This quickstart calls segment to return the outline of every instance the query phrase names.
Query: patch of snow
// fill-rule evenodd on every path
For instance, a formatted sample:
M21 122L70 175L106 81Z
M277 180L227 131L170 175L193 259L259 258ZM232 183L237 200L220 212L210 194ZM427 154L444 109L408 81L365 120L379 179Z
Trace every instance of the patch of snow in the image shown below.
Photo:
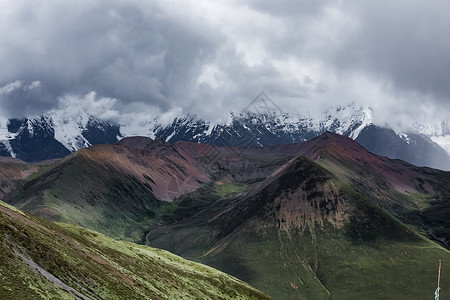
M11 146L10 141L16 137L16 134L11 133L9 132L7 127L8 121L9 120L1 116L0 117L0 141L6 148L9 153L10 153L11 157L16 157L16 155L13 150Z
M431 136L431 140L439 145L445 150L446 150L449 155L450 155L450 135L445 135L447 136Z
M5 146L8 152L10 153L11 157L16 158L16 155L12 148L9 140L1 140L1 141Z
M46 116L50 119L54 129L55 139L62 143L67 149L71 151L75 151L80 149L92 145L83 137L82 132L86 127L90 118L89 114L81 108L76 112L64 110L60 111L52 111Z
M216 125L213 126L212 124L208 123L207 126L207 130L203 133L207 136L211 135L211 134L213 130Z
M398 136L408 144L412 143L411 142L411 139L407 136L409 135L405 133L398 133Z
M356 139L359 135L363 129L372 124L373 114L373 112L371 108L367 108L363 110L363 115L361 119L360 117L361 125L354 130L350 135L350 136L352 139Z
M412 127L420 133L430 137L432 141L436 143L440 146L450 154L450 123L449 119L444 121L438 122L431 124L426 124L414 123Z
M168 142L176 133L175 129L166 139L165 141Z

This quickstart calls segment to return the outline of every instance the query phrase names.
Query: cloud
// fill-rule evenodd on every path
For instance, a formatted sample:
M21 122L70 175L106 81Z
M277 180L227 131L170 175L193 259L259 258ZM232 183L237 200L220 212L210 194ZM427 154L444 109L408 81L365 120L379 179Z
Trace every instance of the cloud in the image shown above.
M44 87L42 85L40 81L35 81L28 83L18 80L15 81L8 83L3 86L0 86L0 99L1 115L6 116L23 117L37 113L42 113L52 108L54 104L51 100L50 92ZM39 106L41 109L37 111L35 106Z
M153 103L165 107L170 107L169 102L195 79L198 65L207 57L214 39L183 24L183 20L172 20L161 12L161 8L146 1L93 1L72 3L46 0L25 2L21 1L8 1L9 8L0 12L2 41L1 46L5 51L0 52L0 60L3 71L0 75L0 83L6 84L16 80L27 81L40 80L48 89L55 105L57 97L67 93L76 93L83 94L93 90L100 94L119 99L125 102L137 101ZM40 109L40 103L35 103L36 108Z
M117 122L121 119L121 115L117 108L118 100L113 98L102 97L98 97L95 92L91 92L81 97L78 95L66 95L62 97L58 98L58 106L51 111L56 114L61 114L75 116L83 114L87 112L91 115L101 120L112 121Z
M10 83L5 85L6 86L0 87L0 95L6 95L10 94L16 90L20 89L23 85L23 82L22 82L18 80L15 81Z
M372 1L287 0L275 2L270 0L222 1L166 1L122 0L74 1L40 0L20 1L4 0L0 13L0 66L0 101L2 113L11 116L40 113L59 106L62 99L76 98L89 104L92 112L112 104L102 118L132 120L134 113L140 121L166 111L170 115L174 112L194 113L209 119L224 120L228 111L241 111L261 91L265 91L282 110L302 112L320 107L353 103L372 107L379 123L407 123L411 120L444 118L448 115L450 94L450 41L447 37L450 27L450 20L446 14L450 9L449 1L439 0L432 2L398 0L387 3Z
M449 102L450 86L447 81L450 76L450 40L446 37L450 26L450 21L447 14L450 9L450 2L438 0L431 3L420 1L410 1L398 0L387 5L377 2L360 2L354 6L352 14L357 23L357 28L354 32L337 50L332 58L331 63L341 69L361 72L373 76L381 78L398 92L414 92L431 96L434 100Z

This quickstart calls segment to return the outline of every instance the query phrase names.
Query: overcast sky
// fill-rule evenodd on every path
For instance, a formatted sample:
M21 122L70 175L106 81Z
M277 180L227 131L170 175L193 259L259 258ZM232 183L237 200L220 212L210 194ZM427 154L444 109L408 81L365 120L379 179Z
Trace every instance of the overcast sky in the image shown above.
M72 0L0 0L0 109L3 116L21 116L40 113L65 105L86 105L99 117L119 120L124 117L155 115L162 112L193 113L209 119L222 119L230 111L241 111L260 91L265 91L282 110L302 112L321 107L353 103L373 107L377 123L407 122L447 118L450 111L450 0L341 1L311 0L216 0L153 0Z

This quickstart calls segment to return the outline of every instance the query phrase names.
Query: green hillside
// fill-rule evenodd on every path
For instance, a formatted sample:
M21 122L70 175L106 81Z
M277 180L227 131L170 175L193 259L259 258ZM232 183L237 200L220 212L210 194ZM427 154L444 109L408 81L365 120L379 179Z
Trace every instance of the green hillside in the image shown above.
M166 251L115 240L98 233L72 225L51 222L22 212L0 202L0 288L1 299L159 299L270 299L241 281L209 267L183 259Z
M4 198L5 202L13 205L18 208L49 220L74 224L106 234L111 237L141 243L146 227L151 224L155 217L171 207L170 199L162 199L164 194L168 198L172 197L168 182L183 182L187 176L193 181L192 186L199 185L200 179L206 178L200 171L190 171L191 166L185 160L175 155L164 155L141 149L133 149L120 145L98 145L93 147L81 150L64 158L28 177ZM184 192L181 188L175 189L174 193Z
M418 234L414 228L405 225L384 209L358 192L349 184L340 180L315 162L301 157L292 161L288 165L242 197L219 199L213 197L225 188L218 186L210 186L184 197L171 217L177 221L153 229L148 236L148 244L166 249L187 258L205 263L243 280L278 299L425 299L432 296L436 287L437 263L440 258L444 265L450 264L450 252ZM242 184L228 184L227 190L234 186L237 192L242 190ZM450 276L442 280L442 286L450 286ZM204 204L209 198L211 206Z

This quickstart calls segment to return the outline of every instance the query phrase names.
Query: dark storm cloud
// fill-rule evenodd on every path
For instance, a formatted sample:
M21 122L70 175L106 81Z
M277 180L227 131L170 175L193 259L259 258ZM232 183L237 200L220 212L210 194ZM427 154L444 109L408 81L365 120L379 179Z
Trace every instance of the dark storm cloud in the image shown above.
M402 112L402 120L415 119L421 105L427 104L427 117L439 112L443 115L449 110L442 108L450 98L450 41L447 36L450 31L450 2L441 0L431 2L398 0L394 1L342 1L314 0L180 1L107 0L89 1L10 1L3 1L0 13L0 87L5 89L0 94L1 113L8 115L38 113L57 106L70 95L70 103L91 101L90 107L101 107L100 103L109 103L108 109L119 119L121 111L126 111L128 118L135 112L142 112L147 105L163 112L168 110L196 113L208 118L221 118L229 111L243 109L263 89L286 111L303 110L314 107L353 103L372 106L385 121ZM17 80L23 85L11 93L5 87ZM24 88L36 81L40 82L39 89L32 91Z
M360 2L352 7L348 4L344 7L357 21L357 29L353 35L338 48L333 58L333 64L342 69L355 69L382 77L388 82L390 81L397 90L417 91L425 95L430 94L438 101L450 101L450 40L448 36L450 29L450 1L393 1L388 4L377 1Z
M0 87L0 96L1 112L0 116L4 114L21 118L36 112L36 106L41 107L42 111L46 111L54 107L54 102L50 99L54 99L51 94L39 81L35 81L28 84L18 80Z
M258 11L271 15L284 17L293 17L297 19L301 17L313 17L320 13L324 6L328 4L333 1L327 0L305 0L301 1L295 0L273 1L251 0L247 1L249 6Z
M325 104L354 102L377 107L378 116L383 116L383 121L395 118L402 112L411 123L418 117L447 118L450 107L450 40L447 36L450 31L450 1L440 0L431 2L398 0L394 1L290 1L275 2L266 0L248 2L252 9L271 15L274 19L282 20L283 27L277 34L266 34L265 48L273 58L291 56L304 61L317 62L325 68L310 77L325 87ZM308 93L307 97L315 98L314 93Z
M0 73L0 87L18 80L28 83L39 80L47 91L47 101L26 96L19 102L29 102L27 106L34 106L37 112L48 109L50 102L57 105L57 98L65 93L76 93L85 94L94 90L100 95L118 98L125 104L132 101L147 102L165 109L169 107L168 101L181 90L189 87L199 71L198 64L205 60L213 49L212 45L217 41L214 37L209 38L208 28L197 30L184 25L182 21L171 20L163 16L157 5L149 5L134 1L77 1L71 4L65 1L32 1L28 3L17 1L10 4L3 13L3 18L0 34L2 36L0 58L2 69ZM20 103L13 101L13 94L3 94L1 99L2 109L11 114L18 114L22 112Z
M450 40L447 36L450 31L450 2L443 0L430 2L397 0L388 2L371 1L284 1L280 3L271 1L250 1L252 7L285 20L288 29L284 33L267 40L267 48L272 50L274 56L287 54L314 59L329 63L337 72L346 71L358 71L392 80L392 84L399 89L417 90L426 94L430 93L448 99L450 95Z

